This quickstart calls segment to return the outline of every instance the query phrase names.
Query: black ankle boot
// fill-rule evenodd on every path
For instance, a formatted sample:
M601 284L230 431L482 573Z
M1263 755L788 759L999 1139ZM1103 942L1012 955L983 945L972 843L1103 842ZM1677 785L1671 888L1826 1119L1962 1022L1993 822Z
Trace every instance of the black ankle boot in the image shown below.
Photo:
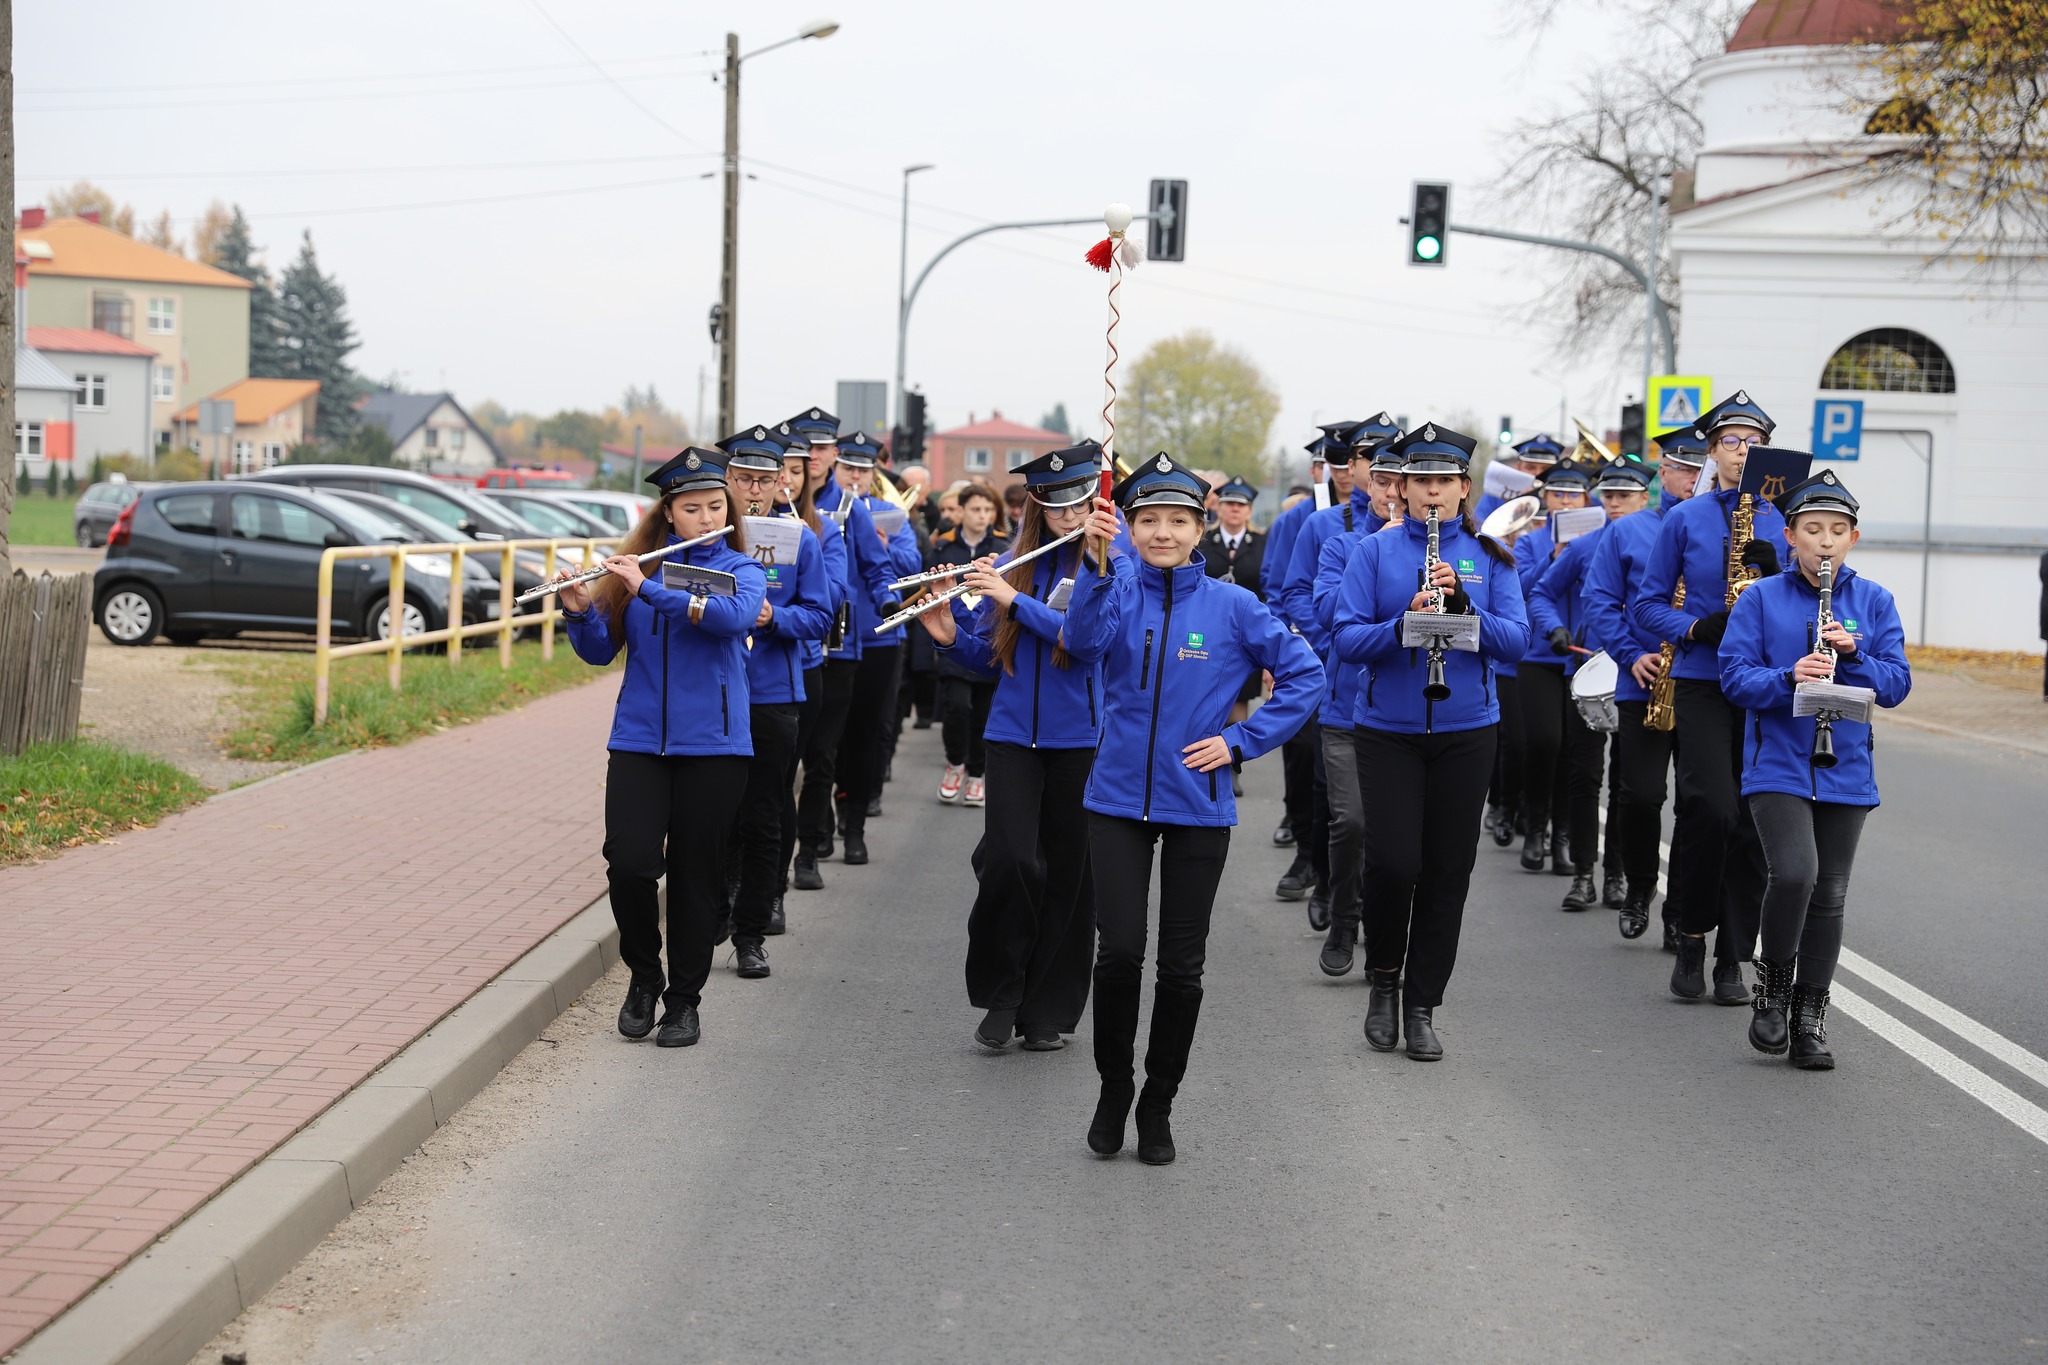
M838 822L843 851L843 861L849 865L863 865L869 861L864 835L866 808L864 802L859 803L849 800L838 801Z
M1575 869L1569 856L1567 835L1560 832L1553 832L1550 842L1551 871L1554 875L1563 876L1575 876Z
M1304 899L1315 880L1312 862L1307 852L1298 850L1289 866L1278 881L1275 893L1277 899L1288 901L1298 901Z
M1629 896L1619 913L1619 930L1621 937L1627 940L1637 939L1646 932L1649 920L1649 909L1646 897L1631 888Z
M1409 1005L1403 1013L1404 1030L1406 1037L1406 1053L1409 1058L1420 1061L1440 1060L1444 1052L1433 1028L1433 1007Z
M1713 972L1713 997L1716 1004L1732 1006L1750 1003L1751 997L1749 989L1743 980L1740 961L1735 959L1717 959Z
M1364 1033L1369 1046L1380 1052L1392 1051L1399 1045L1399 1032L1401 991L1399 971L1370 970L1368 974L1371 985L1367 1014L1364 1023Z
M1799 982L1792 987L1789 1051L1792 1064L1797 1068L1812 1070L1832 1070L1835 1064L1834 1055L1827 1049L1824 1022L1829 999L1829 990Z
M1111 1155L1121 1150L1124 1142L1125 1126L1136 1091L1133 1067L1139 1000L1139 984L1135 976L1107 975L1098 968L1092 984L1093 1051L1101 1085L1100 1099L1086 1138L1090 1149L1100 1155Z
M1793 961L1756 960L1757 980L1753 989L1753 1015L1748 1031L1749 1041L1755 1050L1772 1055L1782 1055L1788 1050L1790 996L1794 971Z
M1568 911L1583 911L1589 909L1598 902L1598 897L1592 876L1589 872L1575 875L1571 886L1566 893L1561 903L1561 908Z
M1601 890L1601 904L1607 908L1620 910L1628 903L1628 884L1625 874L1619 871L1603 871Z
M1347 975L1352 968L1357 931L1352 925L1337 924L1330 927L1325 943L1319 955L1318 966L1324 974L1335 977Z
M1533 829L1525 835L1524 844L1519 857L1520 866L1526 871L1541 872L1544 868L1546 852L1546 843L1543 829Z
M1201 987L1172 987L1162 984L1155 988L1151 1029L1145 1061L1146 1081L1136 1103L1139 1158L1149 1165L1170 1164L1177 1156L1169 1121L1173 1102L1186 1069L1202 1000Z
M1504 811L1497 811L1491 830L1493 841L1498 847L1505 848L1511 846L1514 836L1513 819Z
M1681 933L1677 937L1676 960L1670 978L1670 989L1674 995L1687 999L1699 999L1706 994L1704 967L1706 944L1703 937L1695 937Z

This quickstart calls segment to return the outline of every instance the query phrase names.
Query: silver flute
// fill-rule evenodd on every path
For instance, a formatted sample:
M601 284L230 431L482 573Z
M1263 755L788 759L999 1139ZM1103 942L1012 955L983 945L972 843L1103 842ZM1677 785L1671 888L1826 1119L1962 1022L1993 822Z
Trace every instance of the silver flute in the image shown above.
M874 633L886 632L940 605L967 594L973 589L970 584L962 584L948 591L912 605L884 620L874 629ZM1011 560L997 569L998 573L1006 573L1010 569L1039 557L1081 537L1087 529L1085 525L1070 533Z
M940 568L898 580L890 585L890 591L900 591L907 588L958 576L972 571L974 565L970 562Z
M606 575L610 571L601 565L558 580L552 580L527 591L514 599L514 607L522 606L548 595L558 593L563 587L593 581ZM730 528L723 528L702 536L659 548L637 556L637 561L643 565L677 552L723 538L730 533Z

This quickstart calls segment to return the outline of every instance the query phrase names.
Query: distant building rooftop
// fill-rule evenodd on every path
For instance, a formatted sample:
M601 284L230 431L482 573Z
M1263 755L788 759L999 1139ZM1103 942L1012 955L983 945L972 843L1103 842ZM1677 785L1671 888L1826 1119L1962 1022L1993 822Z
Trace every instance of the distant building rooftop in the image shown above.
M48 255L29 251L28 272L33 276L114 279L153 283L201 285L250 290L250 283L230 273L141 242L99 224L73 216L47 221L38 226L24 225L17 230L18 241L47 245Z

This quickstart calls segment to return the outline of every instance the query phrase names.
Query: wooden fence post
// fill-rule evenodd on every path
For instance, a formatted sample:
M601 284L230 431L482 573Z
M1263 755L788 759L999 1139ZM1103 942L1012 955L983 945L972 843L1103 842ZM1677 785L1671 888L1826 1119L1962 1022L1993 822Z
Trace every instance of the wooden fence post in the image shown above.
M64 742L76 736L81 708L86 647L91 626L92 574L77 574L54 578L46 572L32 580L18 569L0 584L0 753L17 754L31 744Z

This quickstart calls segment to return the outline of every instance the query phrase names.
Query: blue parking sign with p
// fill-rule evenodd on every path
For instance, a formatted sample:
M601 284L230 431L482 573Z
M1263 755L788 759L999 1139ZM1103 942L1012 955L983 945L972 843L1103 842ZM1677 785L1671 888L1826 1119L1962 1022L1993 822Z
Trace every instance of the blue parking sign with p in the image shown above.
M1812 430L1813 452L1816 459L1838 461L1859 460L1863 414L1863 400L1820 399L1815 402Z

